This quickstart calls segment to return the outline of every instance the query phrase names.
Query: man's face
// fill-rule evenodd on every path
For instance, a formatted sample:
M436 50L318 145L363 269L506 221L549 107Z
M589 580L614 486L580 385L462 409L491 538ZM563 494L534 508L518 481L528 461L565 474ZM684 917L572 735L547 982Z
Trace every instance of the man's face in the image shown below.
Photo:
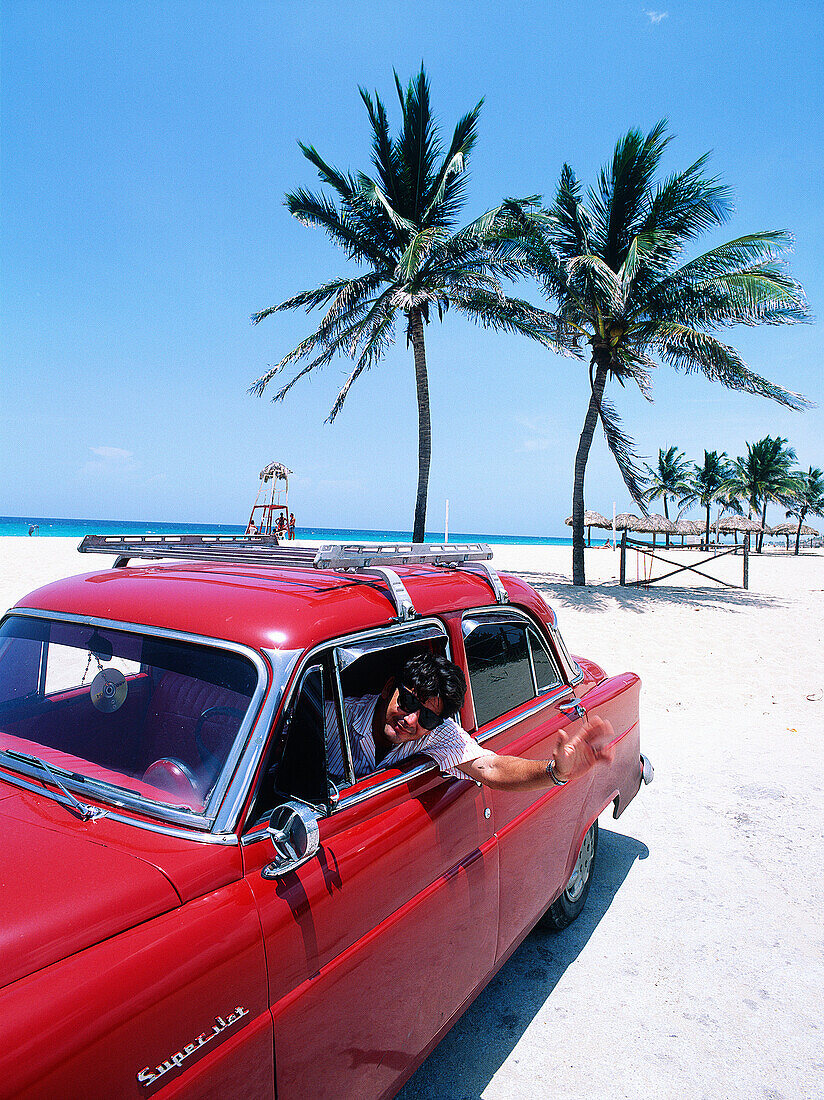
M425 708L425 716L431 722L431 715L443 715L443 702L438 696L419 699L406 685L391 682L384 690L387 701L386 715L383 732L386 740L393 746L420 739L430 730L420 723L421 707Z

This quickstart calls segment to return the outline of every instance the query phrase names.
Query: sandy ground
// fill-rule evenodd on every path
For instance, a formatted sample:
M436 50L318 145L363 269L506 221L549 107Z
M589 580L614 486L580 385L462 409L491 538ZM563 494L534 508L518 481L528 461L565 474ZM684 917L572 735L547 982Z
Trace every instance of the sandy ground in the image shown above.
M751 557L749 591L721 587L687 573L647 591L617 586L618 553L602 549L587 551L588 588L570 585L571 550L515 546L496 548L494 566L524 575L554 607L570 650L593 657L612 673L631 668L642 676L642 745L657 773L617 823L604 814L596 876L584 915L559 936L535 930L400 1093L404 1100L534 1097L592 1100L656 1098L802 1100L824 1097L824 633L824 551ZM74 539L0 539L0 603L4 608L42 582L105 565L105 558L77 556ZM705 570L740 583L741 558L725 558ZM644 575L644 565L630 558L627 579ZM699 556L674 553L673 561Z

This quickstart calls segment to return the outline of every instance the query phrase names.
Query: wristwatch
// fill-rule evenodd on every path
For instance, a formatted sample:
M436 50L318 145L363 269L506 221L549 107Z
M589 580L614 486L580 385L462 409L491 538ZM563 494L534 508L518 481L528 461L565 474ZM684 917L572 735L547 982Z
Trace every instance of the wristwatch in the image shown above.
M569 780L563 780L559 778L555 771L554 764L554 759L550 759L546 767L546 773L550 778L554 785L561 786L565 785Z

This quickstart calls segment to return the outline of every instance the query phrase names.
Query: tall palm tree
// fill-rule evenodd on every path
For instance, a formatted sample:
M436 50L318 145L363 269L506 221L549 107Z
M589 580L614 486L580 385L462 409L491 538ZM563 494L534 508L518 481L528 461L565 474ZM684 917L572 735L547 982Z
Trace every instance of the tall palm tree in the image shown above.
M824 517L824 474L821 469L810 466L805 474L802 470L796 471L794 478L793 497L793 506L786 511L787 517L794 517L798 519L798 528L796 533L795 554L799 553L801 528L808 513Z
M686 373L701 372L713 382L773 399L797 410L809 402L749 370L736 350L716 337L718 329L738 324L785 323L807 319L807 309L802 288L790 276L780 258L790 239L784 232L759 232L738 238L682 263L683 252L704 232L724 223L731 210L729 190L704 172L707 156L656 184L656 170L669 140L663 120L646 136L634 129L618 140L611 162L602 169L596 185L585 194L570 166L563 166L553 204L546 210L524 209L520 247L548 298L556 304L558 317L588 347L590 396L575 460L573 495L573 583L584 584L584 474L595 427L599 420L631 496L644 509L643 492L632 441L623 431L614 407L603 399L608 380L636 383L645 397L650 397L651 371L660 361Z
M784 438L767 436L753 444L747 443L747 455L736 458L731 472L730 485L732 491L748 504L751 512L760 513L762 530L757 535L756 552L762 552L767 505L771 500L788 506L792 503L795 486L793 474L793 466L797 455Z
M253 324L281 310L325 308L319 327L257 380L250 390L259 395L288 366L304 362L295 375L275 393L274 400L282 400L299 378L324 365L340 352L354 360L354 365L327 418L330 423L339 412L354 381L383 357L394 340L396 323L400 318L413 351L419 427L418 480L412 540L419 543L424 537L431 445L430 409L424 331L434 310L440 321L450 306L488 327L524 334L556 347L549 326L555 320L539 308L504 294L500 280L518 274L517 260L497 254L488 242L489 233L507 213L508 203L458 230L458 217L464 202L468 159L475 142L481 101L457 123L449 146L444 154L430 106L429 84L423 67L404 91L396 73L395 82L402 115L401 129L393 139L383 101L359 89L371 126L373 176L345 174L329 165L312 145L300 147L334 197L301 189L285 195L289 211L306 225L322 228L359 269L356 274L341 276L253 315Z
M647 477L647 486L643 493L644 502L648 504L659 498L663 500L664 514L668 520L668 500L671 496L676 499L684 497L690 490L688 477L690 464L683 453L676 446L672 446L665 451L659 448L657 467L645 465ZM669 533L666 534L666 544L669 548Z
M705 450L703 464L694 464L688 479L688 489L680 503L688 503L699 502L705 509L705 541L709 546L710 536L710 509L713 502L726 498L729 488L731 472L726 453Z

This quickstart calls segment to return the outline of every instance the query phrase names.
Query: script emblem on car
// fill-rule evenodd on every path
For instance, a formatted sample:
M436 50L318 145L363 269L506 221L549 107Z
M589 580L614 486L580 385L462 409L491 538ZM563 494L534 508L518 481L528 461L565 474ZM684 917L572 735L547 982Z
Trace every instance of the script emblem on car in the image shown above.
M192 1041L153 1068L146 1067L137 1073L137 1079L140 1084L147 1086L153 1084L169 1072L179 1067L190 1057L215 1038L220 1035L249 1012L247 1008L238 1006L227 1017L215 1016L215 1022L210 1031L203 1032Z

